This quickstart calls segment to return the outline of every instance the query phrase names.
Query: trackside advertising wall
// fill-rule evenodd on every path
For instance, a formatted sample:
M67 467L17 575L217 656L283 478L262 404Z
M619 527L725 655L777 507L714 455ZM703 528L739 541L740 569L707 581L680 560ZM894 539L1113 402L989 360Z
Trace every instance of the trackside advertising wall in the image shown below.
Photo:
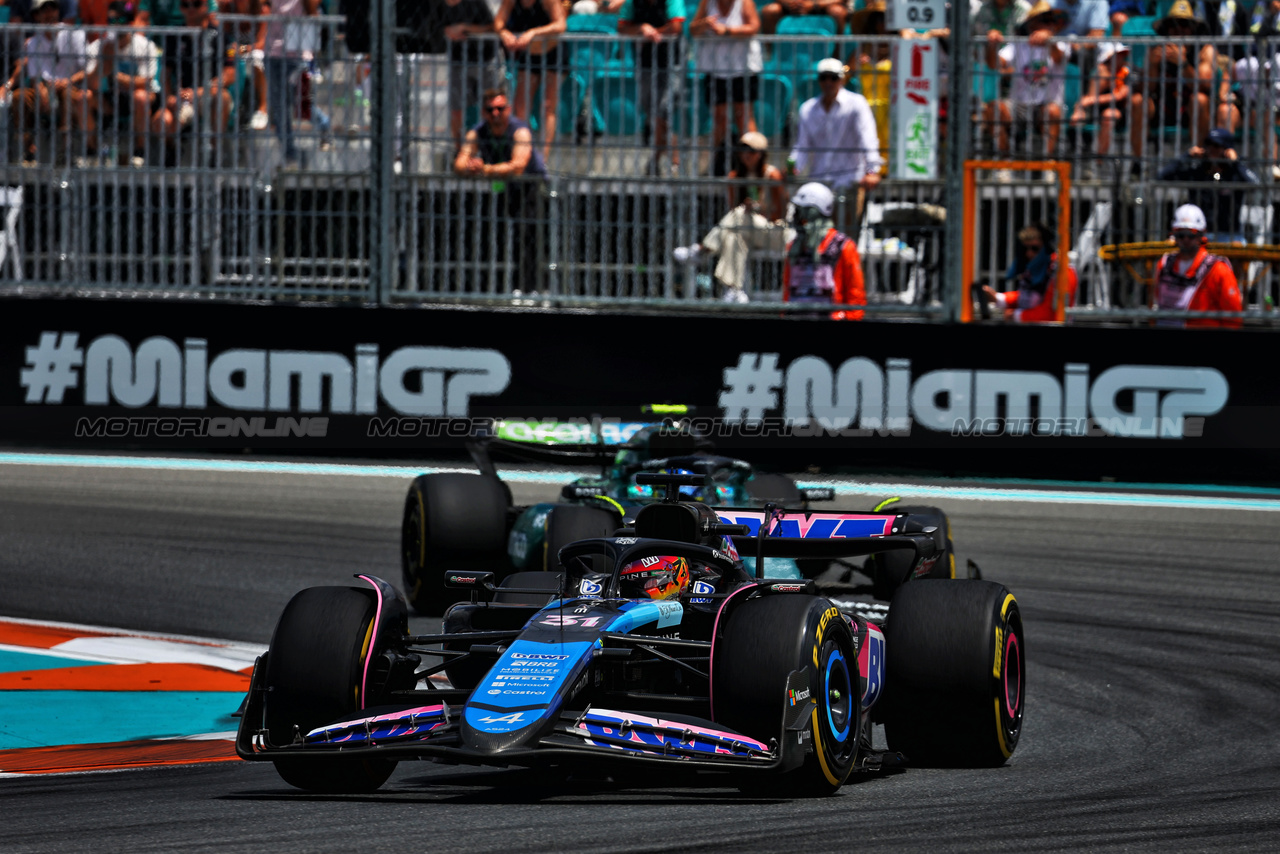
M412 455L460 448L465 437L486 429L562 442L604 434L624 439L645 403L681 403L694 407L687 418L722 448L777 465L1077 475L1149 466L1152 476L1274 477L1280 439L1280 392L1272 368L1279 338L1267 332L1157 329L1040 328L833 322L787 318L662 317L510 310L247 305L221 303L10 299L0 302L0 442L61 448L253 449L259 451Z

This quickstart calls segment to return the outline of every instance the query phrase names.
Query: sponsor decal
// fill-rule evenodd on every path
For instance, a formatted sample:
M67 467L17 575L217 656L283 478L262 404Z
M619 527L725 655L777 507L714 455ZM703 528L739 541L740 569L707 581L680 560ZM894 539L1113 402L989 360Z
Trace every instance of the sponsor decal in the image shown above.
M800 691L790 690L789 692L789 702L791 706L807 701L811 696L811 690L807 688Z
M1040 371L941 369L913 377L909 358L886 358L883 367L866 357L849 358L834 368L825 359L811 355L798 357L782 368L777 353L740 353L738 365L725 368L719 401L727 425L770 423L770 413L780 414L786 432L795 437L830 436L908 435L913 427L956 435L1042 435L1177 439L1202 435L1205 418L1219 413L1229 400L1229 385L1223 373L1209 366L1114 365L1091 379L1090 364L1066 363L1060 376Z
M882 690L884 682L884 634L875 626L869 623L866 642L859 654L859 666L866 680L865 687L862 698L862 707L867 710L876 702Z
M357 344L352 355L335 352L237 348L215 351L206 338L184 338L181 343L162 336L151 336L134 346L116 334L101 335L82 347L76 331L42 331L37 343L26 348L26 363L19 376L27 404L63 405L69 391L83 389L83 405L199 409L215 406L236 411L253 411L377 415L380 402L401 416L466 417L472 397L502 394L510 382L511 365L500 351L492 349L406 346L381 357L377 343Z
M632 545L637 542L637 538L631 537L618 537L613 540L616 545Z
M560 661L568 660L571 657L567 655L553 654L529 653L514 652L509 657L514 660L537 660Z
M662 558L658 556L648 556L640 559L640 562L643 567L650 567L662 561Z
M473 577L460 575L451 575L449 581L454 584L475 584L477 580Z
M716 589L714 583L702 580L694 581L693 590L694 594L714 594ZM704 604L710 603L712 600L708 598L695 598L691 599L691 603Z
M775 514L768 536L817 539L877 536L892 534L894 517L890 514L822 513L789 512ZM725 523L748 526L750 536L758 536L763 518L763 511L737 510L718 511L718 518Z
M524 712L515 712L510 714L502 716L488 716L479 718L480 721L486 723L518 723L522 721Z
M682 618L683 606L677 602L661 602L656 603L658 611L658 628L662 628L679 624Z
M580 583L579 590L580 595L597 597L602 594L602 586L599 582L589 579L583 578Z
M807 585L798 583L776 583L769 586L773 592L802 592L807 589Z
M922 577L928 575L936 563L939 556L935 556L922 560L912 574L916 577Z

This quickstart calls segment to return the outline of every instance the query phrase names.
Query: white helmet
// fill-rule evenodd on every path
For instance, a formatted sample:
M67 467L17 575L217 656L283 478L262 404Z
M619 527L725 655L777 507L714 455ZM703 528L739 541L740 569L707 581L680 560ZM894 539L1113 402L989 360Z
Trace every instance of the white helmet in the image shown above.
M792 204L796 207L814 207L824 216L831 217L834 204L834 196L831 190L823 184L816 182L810 182L800 187L791 199Z
M1175 212L1170 230L1194 230L1202 233L1207 230L1207 222L1204 213L1198 206L1191 204L1186 204L1179 207Z

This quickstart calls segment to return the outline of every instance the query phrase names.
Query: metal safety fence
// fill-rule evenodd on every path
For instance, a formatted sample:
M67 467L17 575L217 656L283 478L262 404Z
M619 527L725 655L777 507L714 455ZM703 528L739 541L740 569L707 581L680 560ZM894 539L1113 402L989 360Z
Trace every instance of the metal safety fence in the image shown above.
M448 38L421 16L401 9L398 52L386 58L362 17L368 8L347 15L285 16L207 15L198 26L5 27L0 49L7 86L0 115L0 280L8 288L255 298L627 304L779 310L788 237L787 197L806 177L806 157L832 150L823 140L802 140L801 106L819 94L818 61L837 56L848 69L845 86L865 96L876 125L875 150L838 149L845 160L888 162L892 55L898 35L837 35L830 21L783 18L777 35L727 41L686 22L683 37L658 43L619 32L617 15L572 15L562 32L514 55L495 34ZM1128 36L1122 46L1064 38L1030 74L1029 39L1013 35L997 46L977 33L944 64L969 78L967 104L941 104L941 118L960 122L959 142L970 157L1010 164L978 174L974 222L964 224L976 258L974 284L1006 290L1022 227L1067 218L1079 288L1070 316L1078 321L1144 319L1151 302L1151 249L1126 256L1125 249L1166 239L1173 208L1190 199L1204 208L1216 240L1246 247L1233 255L1251 323L1269 322L1280 285L1273 263L1280 59L1268 38ZM835 221L858 245L871 313L951 317L961 284L948 275L947 173L931 181L881 179L860 192L856 175L837 178ZM503 91L515 117L528 124L541 171L492 181L458 169L468 132L486 127L484 92ZM1045 158L1071 163L1069 207L1058 210L1056 179L1017 168L1020 161ZM1231 132L1232 155L1206 156L1204 144L1216 127ZM765 137L758 158L740 143L749 129Z

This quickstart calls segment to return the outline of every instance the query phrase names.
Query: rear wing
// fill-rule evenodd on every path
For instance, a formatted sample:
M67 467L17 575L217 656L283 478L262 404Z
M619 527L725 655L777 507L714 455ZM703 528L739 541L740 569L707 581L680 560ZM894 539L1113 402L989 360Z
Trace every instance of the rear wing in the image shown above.
M714 508L722 524L745 527L746 534L732 536L733 545L743 555L835 560L840 558L859 557L895 550L912 550L917 563L933 557L937 551L934 526L923 524L909 514L855 513ZM766 532L761 536L762 526Z

